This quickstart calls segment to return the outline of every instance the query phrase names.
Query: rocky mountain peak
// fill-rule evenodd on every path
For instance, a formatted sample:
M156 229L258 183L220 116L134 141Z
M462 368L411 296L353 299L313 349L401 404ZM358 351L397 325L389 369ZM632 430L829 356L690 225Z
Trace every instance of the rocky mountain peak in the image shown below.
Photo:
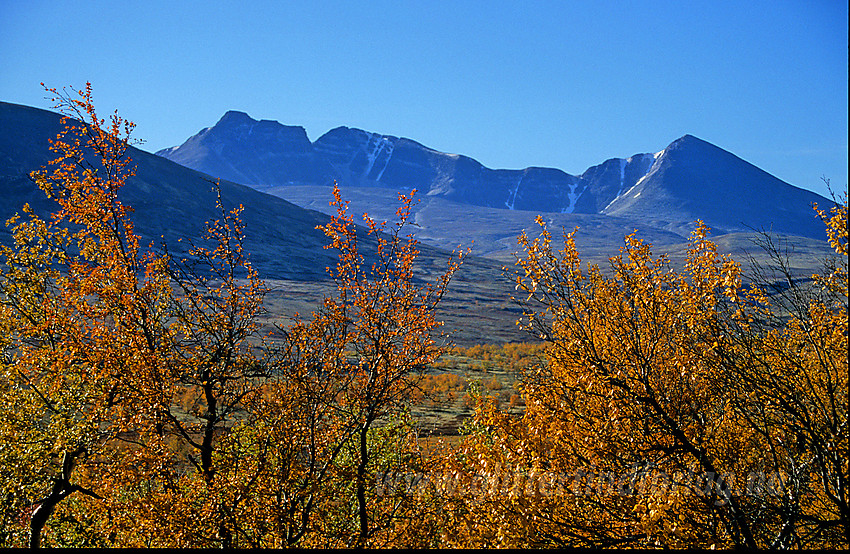
M229 110L223 115L217 123L216 126L223 125L233 125L243 123L255 123L256 121L251 118L247 113L235 110Z
M179 147L157 153L194 169L259 188L298 184L324 186L336 181L345 186L379 187L405 191L415 188L425 194L476 206L502 209L654 218L663 226L689 226L699 217L719 230L777 225L811 236L809 203L824 199L783 182L717 146L687 133L659 152L635 154L627 158L611 158L574 176L555 168L532 167L519 170L489 169L468 156L438 152L412 140L342 126L333 128L311 144L303 127L286 126L274 121L255 121L243 112L228 111L214 127L206 129ZM786 211L798 214L789 220Z

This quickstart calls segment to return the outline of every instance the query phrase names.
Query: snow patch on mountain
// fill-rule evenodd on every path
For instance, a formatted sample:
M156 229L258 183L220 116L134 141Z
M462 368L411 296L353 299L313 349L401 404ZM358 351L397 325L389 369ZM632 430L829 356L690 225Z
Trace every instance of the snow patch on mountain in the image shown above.
M387 157L375 180L379 181L381 176L386 168L394 146L387 137L376 133L367 133L367 140L364 149L367 159L367 164L362 177L368 177L372 171L376 161L380 157L382 153L386 151Z
M614 203L619 199L626 196L639 184L640 184L651 171L659 157L663 154L664 150L653 154L637 154L626 159L620 159L620 185L617 193L602 210L603 213ZM627 190L623 190L626 184L626 175L627 167L629 170L636 169L636 172L631 173L630 180L636 174L638 178L633 185L629 186Z
M509 198L505 202L506 208L510 210L514 210L516 195L519 189L521 183L525 176L523 173L520 177L512 191L509 194Z
M568 194L569 204L568 206L562 209L562 213L573 213L575 208L576 202L581 195L575 192L578 186L578 182L574 182L569 185L570 189Z
M643 175L628 190L614 198L611 202L602 209L600 213L608 213L610 207L618 201L619 199L629 197L631 194L634 199L641 195L640 189L632 195L633 190L634 191L640 186L645 183L648 178L653 174L657 167L656 162L664 152L664 149L663 151L650 155L644 155L644 163L650 159L652 162L646 169Z
M619 197L622 192L623 187L625 178L625 171L627 164L633 159L631 158L627 159L619 159L620 165L620 179L618 191L615 197Z
M386 154L386 160L381 170L376 177L375 181L380 181L380 180L390 161L394 147L394 143L384 138L384 151Z

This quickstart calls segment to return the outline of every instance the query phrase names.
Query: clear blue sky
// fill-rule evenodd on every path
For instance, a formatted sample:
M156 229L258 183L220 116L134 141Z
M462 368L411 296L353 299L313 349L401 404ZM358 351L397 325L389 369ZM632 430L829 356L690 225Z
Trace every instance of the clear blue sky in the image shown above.
M824 193L819 177L828 176L837 190L846 187L848 163L848 3L834 0L666 1L631 2L585 1L339 1L124 1L0 0L0 100L48 108L39 81L55 87L93 85L96 103L102 114L114 109L137 123L137 137L145 140L144 149L153 151L176 144L217 121L229 108L244 111L254 118L304 126L311 140L340 125L411 138L437 150L470 155L491 168L557 167L575 175L608 158L657 151L689 132L730 151L790 183Z

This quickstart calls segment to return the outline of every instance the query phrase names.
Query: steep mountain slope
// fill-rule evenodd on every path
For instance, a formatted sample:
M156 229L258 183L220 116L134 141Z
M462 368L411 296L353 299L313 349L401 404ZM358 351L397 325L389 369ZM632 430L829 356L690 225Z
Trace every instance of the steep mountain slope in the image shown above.
M576 204L575 213L602 213L603 209L624 192L632 187L639 180L649 172L659 154L637 154L626 159L618 158L609 159L602 164L588 168L580 177L585 186Z
M671 143L657 158L646 175L602 210L605 214L650 222L659 227L675 231L682 229L682 223L698 218L703 220L717 232L729 232L753 230L771 230L778 233L818 238L824 237L823 225L810 207L814 202L826 207L830 201L814 193L789 185L755 166L720 148L689 134Z
M785 183L726 151L687 134L660 152L607 160L576 177L554 168L532 167L520 170L489 169L470 157L435 151L411 140L344 127L334 128L310 144L302 127L285 126L273 121L256 121L241 112L228 112L216 125L193 136L181 146L159 151L160 155L209 174L224 177L286 197L285 187L329 185L335 180L347 187L377 187L399 192L417 188L421 195L486 208L572 214L605 214L634 222L636 228L658 227L687 237L695 219L703 219L719 233L765 228L791 235L821 238L823 232L810 207L814 201L826 206L828 199Z
M228 209L242 204L245 208L242 219L246 225L247 245L253 260L268 276L311 279L324 275L325 269L334 258L322 248L327 239L314 227L329 220L326 215L303 209L277 197L265 194L243 185L221 181L222 199ZM132 147L128 154L137 166L137 176L131 179L121 192L122 200L135 208L133 219L144 242L158 242L163 235L170 247L177 248L179 238L200 236L206 222L217 218L213 185L208 177L178 164ZM55 138L61 128L59 115L52 112L0 101L0 217L4 222L27 202L43 216L57 209L28 177L30 172L41 167L56 156L49 151L48 139ZM10 240L9 231L4 225L0 230L0 240Z

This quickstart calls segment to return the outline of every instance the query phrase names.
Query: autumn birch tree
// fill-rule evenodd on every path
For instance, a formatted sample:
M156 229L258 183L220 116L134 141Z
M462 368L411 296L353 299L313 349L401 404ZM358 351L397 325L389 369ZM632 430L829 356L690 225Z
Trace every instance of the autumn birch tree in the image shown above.
M50 147L58 156L47 169L31 174L36 183L59 208L46 222L24 205L24 216L11 219L15 244L2 250L4 265L0 278L4 324L8 326L3 382L3 409L18 411L17 415L4 421L4 450L17 460L3 484L12 488L7 505L29 517L29 546L39 546L45 523L60 503L75 493L101 499L100 486L107 475L101 464L106 446L135 425L134 418L163 410L162 398L134 386L130 380L160 369L156 359L165 331L159 324L163 298L171 294L162 271L164 259L141 250L129 217L130 209L119 200L118 191L133 173L126 151L133 125L114 114L107 124L95 114L89 85L73 97L49 88L59 109L87 122L79 125L64 117L66 128ZM137 342L144 337L148 346L140 353Z
M340 497L335 508L327 504L315 511L327 528L326 545L368 546L392 544L393 533L399 533L399 522L410 522L411 505L388 507L375 496L375 470L387 471L390 457L400 464L402 459L385 449L407 443L411 453L416 449L409 425L393 428L403 436L389 438L386 423L409 406L409 399L424 369L442 353L445 345L437 343L435 311L464 255L461 251L448 260L446 270L432 282L418 282L414 266L419 253L418 242L411 233L405 236L413 195L401 195L397 219L390 228L364 215L365 237L358 231L337 186L334 188L334 204L338 212L322 229L331 241L328 247L339 251L338 265L329 269L337 288L337 295L326 298L321 308L307 321L300 320L284 332L289 339L284 358L283 379L290 380L293 387L303 387L299 398L322 397L328 402L308 415L307 426L311 442L304 445L315 480L325 480L332 476L336 479L327 487ZM324 445L313 442L316 432L333 428ZM353 521L346 512L356 514Z
M844 261L833 273L815 277L823 293L808 298L796 313L778 317L765 290L752 283L744 285L741 266L719 253L703 224L694 231L683 270L675 270L665 256L653 257L649 246L630 234L605 273L597 266L583 268L571 233L565 235L565 249L555 252L545 226L538 238L519 237L525 255L518 259L515 276L526 310L525 327L549 344L547 362L526 372L522 389L527 410L520 417L504 413L485 402L479 407L462 450L447 461L458 476L487 475L501 482L492 494L457 498L445 532L447 544L471 546L718 547L822 547L847 545L847 412L846 203L827 218L831 242Z
M2 419L3 459L9 461L3 480L8 502L4 504L3 539L10 545L22 544L16 523L29 521L29 545L38 546L51 514L68 504L60 520L88 527L74 538L58 532L52 544L131 545L229 545L232 522L216 478L218 467L229 462L216 457L216 439L230 425L242 399L264 374L248 342L256 331L255 322L264 290L241 247L240 207L229 213L219 204L222 218L207 227L207 245L191 247L186 260L174 260L168 251L141 247L131 219L132 209L120 200L120 190L135 173L127 152L133 125L114 114L107 123L96 115L90 86L71 95L49 88L67 127L50 146L58 156L47 169L33 173L33 180L59 207L46 222L25 206L23 217L12 218L14 246L4 248L0 286L3 326L8 332L3 341L2 410L11 417ZM188 389L199 391L201 408L187 417L175 415L177 394ZM92 501L69 505L67 498L82 496ZM176 523L181 531L165 537L161 533ZM187 460L198 473L185 472Z

